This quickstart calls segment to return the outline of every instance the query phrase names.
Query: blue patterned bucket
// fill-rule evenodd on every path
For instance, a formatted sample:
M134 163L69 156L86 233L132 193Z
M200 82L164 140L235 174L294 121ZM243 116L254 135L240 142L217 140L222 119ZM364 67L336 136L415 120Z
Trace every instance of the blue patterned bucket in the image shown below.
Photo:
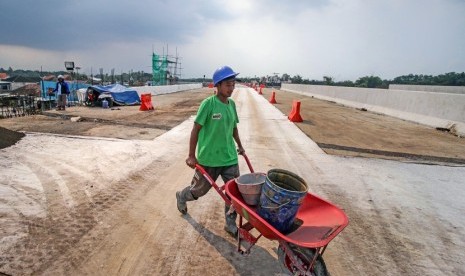
M258 210L258 214L278 230L282 233L287 233L292 227L295 217L300 206L308 191L308 187L305 181L297 175L288 171L280 169L273 169L268 171L262 190Z

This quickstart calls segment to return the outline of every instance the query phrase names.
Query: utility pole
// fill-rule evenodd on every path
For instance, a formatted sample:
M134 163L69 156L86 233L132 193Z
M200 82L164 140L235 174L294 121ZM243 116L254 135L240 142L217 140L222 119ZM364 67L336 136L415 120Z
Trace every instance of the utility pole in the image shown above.
M102 84L100 85L104 85L104 79L103 72L103 68L99 68L101 80L102 80Z
M81 67L75 67L76 71L76 80L79 80L79 69L81 69Z

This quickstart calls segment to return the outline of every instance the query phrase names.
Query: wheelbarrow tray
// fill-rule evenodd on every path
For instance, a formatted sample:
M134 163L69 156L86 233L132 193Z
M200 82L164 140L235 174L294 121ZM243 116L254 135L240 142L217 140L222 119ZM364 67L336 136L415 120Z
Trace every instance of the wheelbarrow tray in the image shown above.
M226 193L230 198L233 206L238 214L244 218L265 237L271 240L283 240L296 245L309 248L320 248L325 246L341 232L348 224L348 219L344 212L336 206L308 192L296 215L296 218L291 232L286 234L282 233L257 214L257 206L252 206L245 203L234 179L226 183L225 188Z

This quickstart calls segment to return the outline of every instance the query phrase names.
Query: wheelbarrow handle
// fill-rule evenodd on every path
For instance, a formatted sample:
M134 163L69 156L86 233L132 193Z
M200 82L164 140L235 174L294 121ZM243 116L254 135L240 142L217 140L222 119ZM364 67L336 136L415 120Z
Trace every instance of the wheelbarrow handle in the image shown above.
M231 205L231 202L229 198L227 197L225 191L224 193L224 189L225 185L219 187L211 177L201 165L197 163L195 166L196 170L202 174L202 175L219 194L223 199L226 203L227 205Z
M241 154L244 158L246 162L251 173L254 173L254 170L248 157L245 153L240 153L240 156Z
M220 187L219 187L211 177L201 165L197 163L195 166L196 170L202 174L202 175L212 186L220 195L226 203L226 204L230 205L231 203L230 199L225 195L224 189L226 184ZM244 158L252 174L254 172L253 168L250 162L250 161L245 153L241 153L241 154Z

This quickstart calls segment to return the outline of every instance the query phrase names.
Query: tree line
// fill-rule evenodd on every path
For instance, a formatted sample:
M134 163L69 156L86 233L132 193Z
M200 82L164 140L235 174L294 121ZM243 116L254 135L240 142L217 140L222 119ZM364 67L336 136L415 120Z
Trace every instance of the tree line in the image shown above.
M356 87L373 88L382 88L387 89L390 84L428 85L449 86L465 86L465 72L459 73L452 72L433 76L433 75L413 74L398 76L391 80L382 79L378 76L367 76L361 77L354 81L347 80L343 81L335 81L331 76L323 76L323 80L313 80L305 79L299 75L291 76L288 74L284 74L279 78L281 82L288 82L298 84L325 85L336 86ZM243 82L250 82L255 81L263 84L268 77L242 77L239 79ZM189 79L185 79L185 81L199 82L212 81L208 78L193 78Z
M452 72L444 74L434 75L413 74L398 76L391 80L382 79L378 76L366 76L358 78L356 81L347 80L343 81L335 81L333 77L324 75L322 80L313 80L305 79L299 75L291 76L288 74L284 74L279 78L281 82L289 82L299 84L328 85L335 86L357 87L374 88L388 88L390 84L428 85L451 86L465 86L465 72L459 73ZM136 72L131 72L118 75L111 75L105 74L101 76L97 74L93 76L102 78L106 81L127 81L131 83L136 82L143 83L152 79L152 74L140 71ZM42 77L49 74L62 74L66 73L65 71L51 72L44 72L28 70L13 70L10 66L8 69L0 68L0 73L6 73L11 76L19 75L29 77ZM179 82L210 82L211 78L190 78L188 79L179 79ZM247 82L255 81L263 83L266 77L243 77L240 81ZM85 74L79 74L76 78L84 81L89 79Z
M355 82L349 80L336 82L331 76L323 76L323 80L312 80L304 79L299 75L294 76L287 79L292 83L304 84L325 85L355 87L378 88L388 88L390 83L391 84L426 85L451 86L465 86L465 72L459 73L452 72L433 76L434 75L413 74L398 76L391 80L382 79L378 76L366 76L358 78Z
M23 69L14 70L10 67L6 70L0 67L0 73L7 73L10 77L17 76L41 78L51 75L67 75L71 74L73 80L76 80L86 82L92 82L91 77L100 79L104 82L111 83L123 83L131 85L144 85L148 81L152 81L152 74L141 71L137 71L121 72L121 74L97 73L92 74L92 76L75 71L71 73L67 71L53 71L21 70Z

